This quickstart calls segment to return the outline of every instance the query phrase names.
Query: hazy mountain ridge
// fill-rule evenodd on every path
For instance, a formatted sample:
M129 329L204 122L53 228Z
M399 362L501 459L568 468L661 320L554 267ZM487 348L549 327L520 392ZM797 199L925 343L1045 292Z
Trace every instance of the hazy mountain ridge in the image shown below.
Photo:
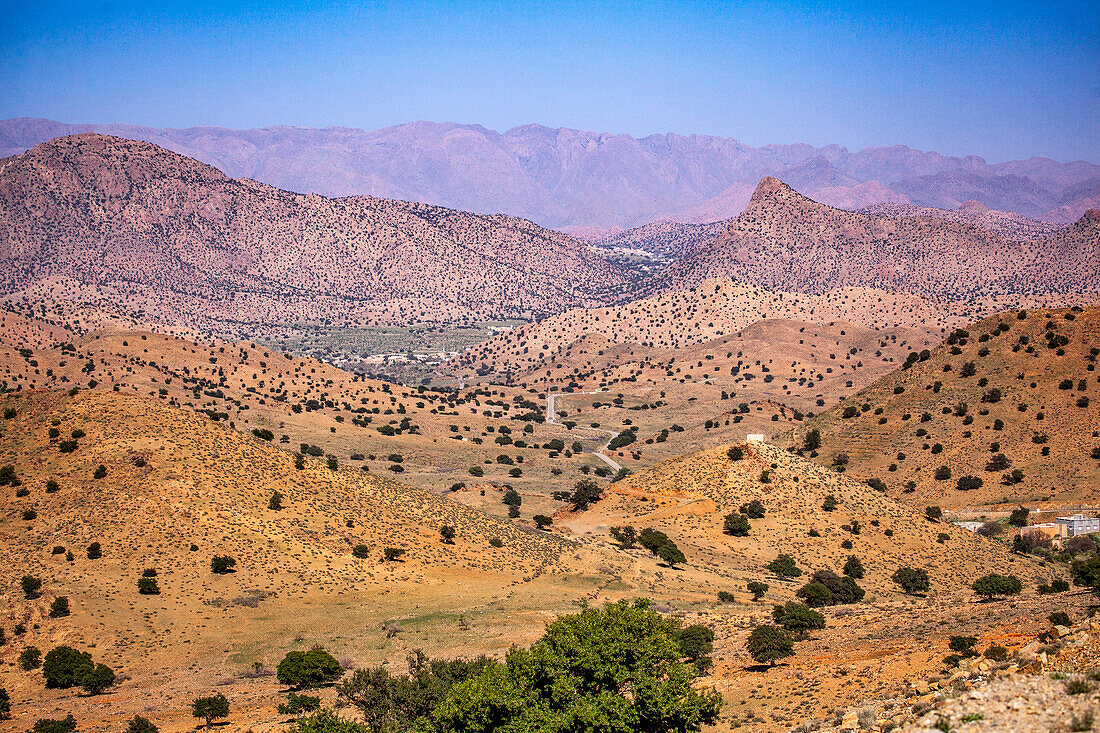
M667 134L644 137L527 125L499 133L477 125L417 122L371 131L342 128L311 129L281 126L250 130L203 127L173 130L124 125L71 124L22 117L0 122L0 155L14 155L54 137L92 131L147 141L219 167L232 177L250 177L287 190L336 196L362 194L435 204L471 211L522 216L546 226L638 226L666 216L698 223L729 218L743 210L756 183L765 175L777 175L816 199L835 206L857 208L883 202L954 208L968 200L1042 219L1070 223L1095 204L1100 188L1100 166L1085 162L1061 163L1042 158L991 164L976 156L958 158L896 146L850 151L836 144L818 148L806 144L772 145L754 148L729 137Z
M906 292L932 298L960 300L996 295L1082 294L1100 291L1100 213L1091 209L1072 226L1044 238L1017 242L972 224L931 217L886 217L839 210L809 199L775 177L762 179L745 211L728 222L724 232L715 239L698 243L641 287L641 294L690 288L714 278L726 278L773 290L818 293L841 287L864 287Z
M30 288L52 278L69 278L89 287L133 287L163 301L169 323L198 303L205 314L240 321L325 316L314 312L322 302L330 317L339 309L349 319L383 319L397 307L403 318L534 316L585 303L600 303L604 289L621 286L625 275L597 252L567 236L516 218L470 214L431 206L364 197L337 199L290 193L254 181L233 179L212 167L148 144L90 133L51 141L19 156L0 161L0 278L8 291Z

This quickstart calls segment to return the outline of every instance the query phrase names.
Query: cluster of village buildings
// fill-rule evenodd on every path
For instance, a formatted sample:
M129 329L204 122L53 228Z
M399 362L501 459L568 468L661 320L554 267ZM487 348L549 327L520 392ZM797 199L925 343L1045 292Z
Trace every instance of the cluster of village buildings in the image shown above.
M1025 537L1033 535L1037 535L1046 540L1050 540L1055 547L1060 547L1064 540L1072 537L1100 533L1100 518L1077 513L1069 516L1057 517L1054 522L1039 523L1017 528L1017 534ZM957 522L957 525L975 533L985 522L976 521Z

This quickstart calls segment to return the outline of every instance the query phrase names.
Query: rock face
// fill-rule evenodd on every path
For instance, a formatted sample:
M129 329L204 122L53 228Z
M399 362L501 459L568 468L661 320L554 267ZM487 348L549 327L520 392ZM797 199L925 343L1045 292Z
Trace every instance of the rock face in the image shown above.
M211 127L165 130L125 125L76 125L26 118L0 122L0 156L17 154L54 137L92 131L143 140L214 165L235 177L248 177L288 190L332 196L363 194L421 202L466 210L526 217L546 226L638 226L666 216L693 222L721 221L741 213L757 181L765 175L776 175L817 200L839 207L857 208L883 202L952 208L973 199L993 208L1069 224L1100 200L1100 166L1084 162L1062 163L1040 158L991 165L977 156L958 158L896 146L850 152L841 146L773 145L755 148L730 138L668 134L644 137L527 125L499 133L477 125L417 122L371 131L342 128L315 129L284 127L240 131Z
M200 326L200 317L237 321L269 322L293 315L301 319L338 318L351 322L480 318L543 314L601 301L602 294L624 282L622 273L588 245L520 219L470 214L432 206L365 197L338 199L292 193L246 179L234 180L215 168L146 143L89 133L57 139L0 163L0 281L5 290L27 289L47 280L65 279L72 290L106 288L131 291L128 301L164 316L162 320Z
M1042 239L1018 242L969 224L932 217L888 217L842 211L808 199L774 177L765 177L756 188L744 213L732 220L716 239L696 246L646 284L646 292L687 289L713 278L726 278L774 290L819 293L846 286L878 288L940 298L961 299L1002 294L1085 293L1100 290L1100 230L1094 213L1088 211L1077 224Z

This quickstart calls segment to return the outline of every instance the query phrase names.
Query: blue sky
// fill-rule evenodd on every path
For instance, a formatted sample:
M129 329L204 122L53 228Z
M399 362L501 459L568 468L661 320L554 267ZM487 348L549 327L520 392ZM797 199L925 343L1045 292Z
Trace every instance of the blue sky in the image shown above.
M70 122L120 122L162 127L208 126L257 127L279 124L373 128L420 119L476 123L498 130L529 123L643 135L668 132L726 135L753 145L798 142L864 147L899 143L949 154L978 154L995 161L1041 155L1061 160L1100 160L1100 19L1097 2L746 3L416 2L124 2L95 0L68 3L0 0L0 118L35 116Z

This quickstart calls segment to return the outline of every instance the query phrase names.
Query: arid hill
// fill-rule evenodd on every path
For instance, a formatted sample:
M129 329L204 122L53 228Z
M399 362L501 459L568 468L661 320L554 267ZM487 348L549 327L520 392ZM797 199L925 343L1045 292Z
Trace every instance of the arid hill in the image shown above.
M359 471L390 476L433 494L454 491L454 498L503 517L509 508L500 502L505 486L512 486L526 497L517 520L529 523L535 513L551 514L563 505L550 497L554 490L565 490L603 463L589 452L604 442L600 435L574 433L559 425L544 423L545 398L524 388L473 385L462 390L412 388L365 378L313 359L293 357L254 343L168 335L134 328L106 327L82 334L23 315L0 311L0 391L30 392L44 390L94 389L153 399L167 405L184 408L251 436L257 431L269 442L291 452L312 452ZM556 441L563 441L571 447L563 451Z
M286 192L249 180L234 180L209 166L149 144L94 134L84 134L50 141L0 163L0 276L4 290L34 290L37 284L58 277L77 282L82 289L70 296L90 303L106 294L117 303L168 324L185 324L209 331L232 331L242 324L324 321L349 324L537 316L597 302L624 282L622 273L588 245L520 219L469 214L432 206L364 197L334 199Z
M834 464L839 453L847 457L846 474L862 480L876 478L883 481L889 493L915 503L954 506L1050 501L1063 505L1093 504L1100 499L1100 381L1095 368L1100 351L1100 307L1006 312L965 327L905 369L898 369L797 428L793 435L778 439L785 445L803 447L807 431L819 430L821 446L815 452L818 463Z
M1058 297L994 297L971 301L942 301L909 294L861 287L840 287L817 294L773 290L718 278L684 290L672 290L621 305L571 310L503 333L460 355L452 363L456 369L474 369L483 365L495 371L527 370L563 351L583 337L600 336L615 344L637 345L659 349L681 349L728 336L761 320L778 319L812 323L851 322L872 329L906 328L944 334L952 329L1015 304L1038 305L1063 300Z
M747 579L763 580L770 574L765 566L781 552L791 555L807 576L815 570L831 570L839 574L848 555L859 555L868 571L861 584L887 596L901 592L889 578L899 565L925 568L932 581L932 592L949 593L967 587L974 578L1012 563L1005 544L947 524L930 522L919 512L860 482L765 443L741 444L744 458L731 461L725 446L671 459L614 483L606 498L568 526L603 527L629 525L663 530L697 565L719 564L729 572L743 573ZM724 517L754 499L763 502L765 517L752 520L748 536L731 536L723 532ZM1019 570L1028 572L1030 581L1040 578L1038 565L1021 560ZM836 500L836 509L827 512L821 508L829 495ZM949 534L946 542L937 542L940 531ZM852 548L841 547L843 540L851 540ZM821 536L808 535L815 528Z
M702 223L727 219L742 211L761 176L778 176L819 201L843 208L857 208L884 201L950 208L973 199L993 208L1064 223L1075 221L1088 208L1096 208L1100 184L1100 166L1083 161L1061 163L1040 157L991 165L978 156L954 157L897 146L850 151L838 145L816 147L806 144L750 146L734 139L702 135L655 134L640 139L624 134L524 125L501 133L476 125L416 122L370 131L345 128L314 129L283 126L246 130L217 128L157 129L128 125L68 124L24 117L0 122L0 156L19 154L48 139L77 133L96 132L146 141L218 167L234 177L249 177L291 191L336 196L360 194L414 201L472 211L525 217L549 227L636 227L663 217Z
M294 456L194 414L144 398L84 390L72 397L61 391L1 396L0 465L13 466L15 482L0 488L0 583L4 587L1 621L8 643L0 647L0 684L10 692L21 731L53 711L75 712L84 729L116 730L135 712L179 722L167 730L184 730L191 698L239 674L243 685L227 691L238 711L258 704L271 721L279 695L271 677L248 680L243 673L255 662L272 668L287 650L322 643L349 666L405 657L410 645L498 652L542 628L542 608L569 607L562 597L588 592L594 585L573 580L588 563L587 552L556 536L490 517L453 501L355 471L331 469L309 457L296 469ZM127 676L107 698L78 697L70 690L44 690L40 670L21 671L14 660L30 644L45 652L60 643L85 650ZM42 597L26 600L19 584L24 573L43 580ZM53 599L68 597L72 614L57 619L46 616ZM154 571L159 594L139 594L138 581L146 570ZM237 561L230 574L212 573L212 558L226 555ZM442 526L455 528L454 544L441 541ZM385 561L385 548L404 549L402 557ZM102 557L89 556L88 547L97 541ZM524 597L524 609L509 600L514 592ZM283 508L270 505L277 491Z
M714 222L699 224L682 223L673 221L662 220L639 227L594 238L591 241L600 246L613 249L639 250L664 257L674 257L710 243L725 229L726 222Z
M858 213L876 216L885 216L895 218L935 218L973 225L1003 235L1006 239L1019 241L1042 238L1063 229L1064 225L1029 218L1013 212L993 210L977 201L965 201L956 209L946 209L899 204L881 203L860 209Z
M931 218L892 218L842 211L812 201L770 176L761 181L745 211L730 223L718 238L686 253L642 287L642 292L688 289L712 278L728 278L769 289L816 293L847 286L878 288L954 300L1005 294L1089 293L1100 292L1100 215L1090 210L1071 228L1042 239L1018 243L976 226Z
M1052 605L1030 592L1009 602L979 604L966 586L986 572L1015 573L1029 589L1066 571L1011 554L1005 541L978 536L949 523L928 521L923 514L861 483L765 443L740 444L744 457L731 461L727 445L666 461L615 483L602 500L581 514L561 513L555 521L614 544L609 529L626 525L663 531L688 558L677 572L662 570L662 581L687 583L703 568L718 574L711 591L732 594L733 601L708 608L698 603L687 621L705 623L716 631L716 663L709 679L724 693L731 728L779 732L810 718L821 718L871 696L896 696L915 676L939 674L951 635L974 634L985 648L992 642L1018 648ZM840 574L851 556L857 557L866 573L855 582L867 593L860 603L823 608L826 628L797 643L795 656L773 670L753 664L743 646L754 625L770 622L773 605L787 602L816 570ZM925 570L931 580L928 597L905 596L890 576L902 566ZM723 533L724 517L756 499L763 503L764 517L750 519L746 537ZM782 553L791 556L802 575L783 579L766 567ZM746 584L753 581L769 585L759 603L751 600ZM1061 594L1055 602L1077 614L1076 602ZM832 512L823 509L829 496L837 502ZM641 548L627 551L642 556L649 554Z

